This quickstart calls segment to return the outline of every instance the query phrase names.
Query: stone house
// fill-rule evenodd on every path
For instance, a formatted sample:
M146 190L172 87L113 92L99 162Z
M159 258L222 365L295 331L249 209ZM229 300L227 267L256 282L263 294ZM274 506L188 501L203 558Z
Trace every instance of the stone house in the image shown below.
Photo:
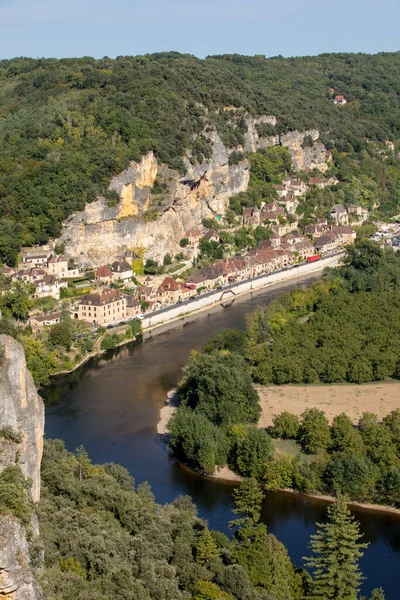
M302 259L309 257L307 256L312 256L314 253L314 247L309 240L303 240L295 243L292 247L293 252L297 252Z
M109 267L105 265L104 265L97 270L96 276L96 280L103 284L108 284L112 282L113 282L114 278L113 274Z
M261 215L260 210L256 207L251 208L249 207L243 207L243 224L248 226L255 227L259 226L261 221Z
M330 212L331 217L335 220L337 225L348 225L349 222L348 217L348 213L344 206L340 204L335 204L332 208Z
M33 282L35 288L34 297L36 298L51 297L58 300L60 297L60 290L63 288L67 288L68 285L66 281L62 281L51 275L46 275L39 280Z
M339 105L344 105L348 102L347 101L343 95L336 95L333 101L334 104Z
M287 195L280 198L278 202L280 206L281 206L285 209L288 214L290 214L294 215L296 212L297 207L299 206L299 202L296 197L292 194L287 194Z
M333 233L327 233L322 235L315 241L314 246L317 253L325 254L333 251L337 249L340 244L340 239Z
M121 294L120 290L112 289L106 289L98 293L90 293L84 295L78 306L78 319L83 320L95 326L104 325L122 320L127 317L126 304L126 297Z
M161 302L168 304L175 303L179 300L180 296L180 287L178 283L171 277L166 277L161 284L158 289L158 297Z
M140 302L138 299L131 295L127 296L126 297L126 316L129 317L134 317L136 316L142 312Z
M188 240L189 245L192 246L198 245L198 244L200 240L203 236L203 232L198 229L191 229L186 232L184 238L185 236Z
M325 183L321 178L317 177L313 177L309 179L309 185L314 185L319 188L322 189L326 188L325 187Z
M31 326L33 331L38 330L46 326L50 326L59 323L61 316L61 312L57 312L53 313L38 315L34 315L30 317L29 322Z
M157 294L153 287L149 286L138 286L136 289L136 295L138 299L139 300L147 302L151 304L155 304L153 303L157 301Z
M54 276L58 278L63 278L68 276L68 262L65 256L61 255L57 256L52 254L48 259L47 268L49 274Z
M345 244L346 243L353 243L357 236L355 231L353 230L351 226L344 226L338 225L340 226L333 226L331 227L331 231L342 238Z
M220 238L218 232L212 228L205 233L203 237L207 240L211 242L212 241L219 242Z
M41 248L35 249L30 249L23 252L23 256L22 261L25 263L29 263L34 266L46 266L49 258L50 252L45 250Z
M119 280L124 282L131 281L133 276L133 272L131 266L124 260L116 261L111 265L110 269L112 273L114 282L119 281Z
M287 194L287 186L282 184L275 184L272 186L278 195L280 199L281 198Z

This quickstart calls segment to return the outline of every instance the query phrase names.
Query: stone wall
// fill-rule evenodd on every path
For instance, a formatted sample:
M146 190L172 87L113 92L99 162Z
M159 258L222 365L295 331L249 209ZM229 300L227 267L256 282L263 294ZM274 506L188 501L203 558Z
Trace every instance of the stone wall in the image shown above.
M338 265L344 253L340 253L334 256L325 257L319 261L309 263L305 263L278 271L266 274L259 277L238 282L233 286L231 286L232 293L225 289L221 290L216 290L212 293L203 296L184 304L172 306L170 309L160 312L154 314L150 313L143 318L142 325L145 332L148 328L163 324L180 317L222 302L227 302L233 299L236 295L251 292L267 286L317 272L328 267L333 267Z

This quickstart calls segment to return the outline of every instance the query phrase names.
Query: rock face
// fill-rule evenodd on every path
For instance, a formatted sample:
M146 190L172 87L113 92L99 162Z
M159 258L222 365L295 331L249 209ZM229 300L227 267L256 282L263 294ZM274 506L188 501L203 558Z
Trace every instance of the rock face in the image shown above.
M231 167L228 163L228 154L218 135L212 132L209 137L213 148L212 159L193 166L187 162L187 173L185 178L163 165L159 165L151 152L138 163L132 163L126 171L111 180L110 189L117 191L121 197L118 206L109 208L103 198L86 206L84 211L75 214L65 224L61 238L65 248L65 253L81 262L97 265L110 262L122 256L126 249L143 248L148 258L162 260L166 253L174 254L182 251L178 243L188 229L198 226L204 217L212 217L224 214L231 196L248 189L249 173L247 160ZM160 194L153 193L152 188L157 176L166 190Z
M95 266L109 263L121 257L127 249L143 249L146 257L161 261L167 253L173 255L181 251L179 242L187 230L199 226L203 218L224 215L231 196L247 190L249 179L249 167L246 160L236 165L228 165L229 155L216 131L205 134L212 146L212 158L194 166L186 159L186 175L183 179L177 172L159 164L151 151L138 163L133 163L122 173L112 179L110 186L119 196L120 200L117 206L108 207L103 197L69 218L64 226L60 241L64 244L65 254L83 264ZM257 131L257 125L263 123L276 126L276 117L264 116L246 119L247 131L245 138L245 150L251 152L274 145L282 145L288 148L292 156L294 169L319 168L322 172L327 169L324 145L318 141L319 133L315 130L300 133L296 131L280 136L260 137ZM313 146L303 146L306 135L314 141ZM161 185L162 193L159 186L153 187L155 182Z
M20 443L0 436L0 471L9 466L18 464L21 468L24 477L32 481L31 498L36 503L40 498L40 468L43 446L44 422L44 405L36 391L32 377L27 369L23 347L11 337L0 334L0 427L9 426L21 439ZM8 515L0 515L0 597L15 600L42 600L43 596L30 570L29 546L26 537L26 530L15 517ZM30 525L34 536L38 534L37 520L34 516Z

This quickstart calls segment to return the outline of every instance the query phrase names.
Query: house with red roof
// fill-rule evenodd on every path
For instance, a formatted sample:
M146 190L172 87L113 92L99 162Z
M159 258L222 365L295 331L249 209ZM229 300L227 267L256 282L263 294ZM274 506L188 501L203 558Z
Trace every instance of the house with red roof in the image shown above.
M100 267L96 273L96 280L103 284L108 284L112 282L114 278L113 274L109 267L107 265L103 265L105 266Z
M180 287L178 283L171 277L166 277L161 284L158 289L158 296L161 302L168 304L172 303L176 303L180 298Z
M339 105L344 105L348 102L347 101L343 95L336 95L333 101L334 104Z

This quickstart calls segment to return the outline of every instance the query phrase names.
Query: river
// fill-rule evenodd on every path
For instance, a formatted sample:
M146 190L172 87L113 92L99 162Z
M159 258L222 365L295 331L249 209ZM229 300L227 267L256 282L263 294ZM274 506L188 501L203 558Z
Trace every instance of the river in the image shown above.
M228 532L228 521L233 518L231 494L234 484L207 480L182 468L169 456L165 447L157 437L156 428L160 409L166 398L166 393L178 384L184 366L192 349L198 349L216 332L227 327L245 328L245 315L258 305L266 303L294 286L293 281L284 285L275 286L235 300L230 306L212 308L184 326L146 340L143 344L132 344L104 358L94 360L70 375L57 378L51 388L45 392L47 406L45 431L48 437L64 439L67 449L73 450L83 443L93 462L116 462L126 467L138 483L148 480L158 502L163 503L171 501L180 494L189 494L196 504L200 515L208 520L211 528ZM374 587L384 587L387 600L400 600L400 517L394 514L372 512L353 509L353 514L359 519L364 538L370 545L361 561L361 567L366 578L362 591L366 594ZM315 523L324 519L326 503L283 493L269 493L265 499L262 516L270 532L275 534L286 546L295 565L303 565L302 557L306 555L309 537L315 530ZM296 283L306 285L318 278L314 274Z

